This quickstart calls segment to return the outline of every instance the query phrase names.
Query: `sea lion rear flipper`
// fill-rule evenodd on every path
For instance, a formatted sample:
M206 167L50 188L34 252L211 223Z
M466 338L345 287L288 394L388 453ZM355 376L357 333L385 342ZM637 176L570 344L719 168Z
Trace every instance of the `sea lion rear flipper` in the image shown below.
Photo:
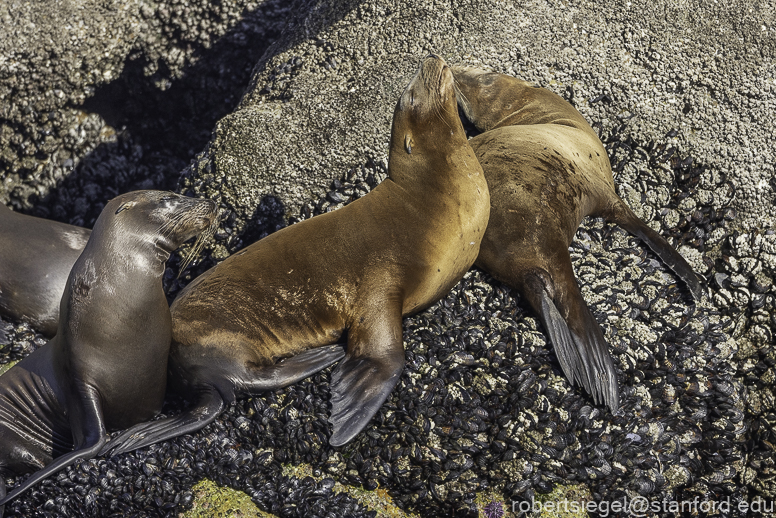
M626 204L618 198L614 208L603 214L606 220L617 224L625 230L638 237L647 244L652 251L687 285L694 299L699 302L703 296L703 290L697 274L677 250L672 247L663 236L656 232L638 218Z
M0 501L0 506L4 506L9 501L31 488L34 484L79 460L86 460L96 457L107 440L107 433L104 425L99 396L92 387L77 387L67 403L70 410L70 423L73 435L75 449L68 453L57 458L50 464L33 474Z
M603 401L614 413L619 407L619 396L616 372L605 340L599 325L586 305L573 275L565 280L565 300L556 303L546 285L542 275L530 274L526 278L527 298L539 315L554 347L563 371L572 384L579 383L592 396L597 404ZM568 322L563 317L560 310L568 315ZM559 311L557 303L562 304Z
M362 324L357 328L351 328L349 332L347 357L337 366L332 375L331 396L332 410L329 420L333 427L333 432L329 442L333 446L341 446L347 443L365 427L386 399L397 383L404 367L405 356L402 341L401 315L396 311L392 318L382 315L380 322Z
M221 412L225 406L224 399L215 387L209 385L201 388L196 403L194 407L176 416L138 424L120 433L117 437L106 443L98 454L104 454L109 451L114 455L128 452L185 434L196 432L214 420Z

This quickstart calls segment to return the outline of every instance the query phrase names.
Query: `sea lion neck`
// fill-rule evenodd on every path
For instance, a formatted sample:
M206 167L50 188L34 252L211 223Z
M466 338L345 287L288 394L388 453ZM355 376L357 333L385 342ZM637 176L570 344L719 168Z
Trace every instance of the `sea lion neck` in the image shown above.
M136 270L147 273L152 273L154 278L163 274L165 264L175 246L168 238L164 236L156 228L150 228L144 217L132 217L120 218L123 214L119 214L106 221L98 219L95 225L93 233L99 233L99 243L90 238L82 254L82 258L89 257L95 268L109 272L114 269L116 263L126 266L126 271L131 272Z
M439 147L430 143L426 145L416 143L413 153L409 154L404 151L401 144L395 143L389 151L388 172L389 179L405 188L427 188L437 186L439 190L449 190L450 186L459 182L469 182L473 169L480 175L476 157L461 132L460 139L456 139L447 130L439 134L439 139L446 139L447 147Z

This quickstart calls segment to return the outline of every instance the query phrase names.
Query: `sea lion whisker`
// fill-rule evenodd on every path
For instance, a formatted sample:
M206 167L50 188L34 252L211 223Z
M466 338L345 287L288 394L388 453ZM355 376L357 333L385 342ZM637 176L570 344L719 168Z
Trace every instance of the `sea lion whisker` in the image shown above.
M180 265L178 274L176 278L179 278L181 274L185 271L195 258L199 256L207 240L214 235L218 226L218 220L216 219L198 236L196 241L191 247L188 253Z
M175 223L175 221L180 219L180 215L175 214L164 221L157 227L156 231L162 233L166 232L172 228Z
M179 229L186 217L186 213L176 213L171 216L169 220L165 221L157 230L158 232L162 233L167 237Z
M210 224L215 219L217 204L211 200L184 201L184 196L150 191L136 191L114 198L103 209L79 258L72 267L61 298L62 313L55 336L0 377L0 467L0 515L5 504L28 490L39 481L78 461L94 458L107 443L109 430L127 428L149 420L163 408L167 374L166 361L170 351L170 309L162 284L167 256L145 245L150 241L160 244L159 229L180 231L165 238L165 251L173 250L199 230L184 222L205 217ZM4 478L8 473L19 475L32 471L34 466L43 466L6 495ZM72 437L72 450L52 460L51 453L63 436ZM16 396L36 403L35 408L16 404ZM177 210L170 210L166 202L178 199ZM50 431L45 438L36 439L42 429ZM132 203L133 210L116 210ZM167 218L174 221L168 225L158 223ZM98 284L104 289L91 289Z
M459 104L465 113L470 113L471 107L471 102L460 87L460 82L454 77L454 88L456 93L456 97Z
M453 129L443 115L443 111L447 111L445 107L442 105L443 106L437 105L435 104L433 108L435 116L444 123L447 128L452 131Z

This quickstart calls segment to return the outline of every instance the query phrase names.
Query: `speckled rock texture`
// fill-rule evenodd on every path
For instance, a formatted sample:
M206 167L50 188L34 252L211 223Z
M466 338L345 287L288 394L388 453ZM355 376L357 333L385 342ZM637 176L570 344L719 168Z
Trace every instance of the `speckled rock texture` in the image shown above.
M0 3L0 171L3 179L0 201L32 214L91 226L106 200L126 190L151 187L175 188L180 170L205 145L215 122L232 110L242 94L252 68L267 47L283 30L286 6L247 0L224 2L170 0L165 2L66 0L54 2L9 1Z
M126 455L83 462L41 483L34 491L7 506L7 516L172 516L192 505L192 486L203 477L246 492L260 507L280 517L368 516L372 513L344 493L333 493L334 482L386 490L399 507L422 516L496 516L565 482L585 485L596 502L643 498L650 502L704 501L730 504L716 516L754 516L740 509L776 499L776 351L773 338L776 324L773 137L776 108L776 31L773 2L614 1L440 2L275 1L260 3L180 3L68 4L33 28L16 21L13 39L0 35L1 199L20 210L90 227L108 197L137 186L167 188L218 199L231 213L197 265L176 280L178 257L171 261L165 280L170 296L207 267L282 226L337 208L367 193L384 178L391 116L395 102L425 54L433 51L453 63L478 65L538 82L572 102L597 130L609 153L619 193L642 218L669 239L707 281L708 298L696 306L678 280L636 239L617 228L591 219L580 229L570 250L582 291L609 340L621 383L623 411L613 416L565 381L539 321L511 290L474 269L437 305L404 321L407 368L395 390L366 431L342 449L328 447L329 370L282 391L239 401L203 431ZM17 360L44 342L25 323L0 323L9 343L0 350L0 362ZM11 2L0 14L28 21L47 11ZM314 477L288 477L283 466L305 462L313 467ZM60 27L77 27L80 16L84 27L106 27L72 35ZM186 403L173 399L164 411L172 415ZM673 516L670 506L645 516ZM41 45L20 46L23 36Z

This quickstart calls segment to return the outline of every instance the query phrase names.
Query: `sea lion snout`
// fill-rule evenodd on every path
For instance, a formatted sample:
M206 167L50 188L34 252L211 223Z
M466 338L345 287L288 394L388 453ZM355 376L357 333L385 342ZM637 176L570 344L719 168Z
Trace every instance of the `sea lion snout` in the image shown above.
M194 198L171 193L165 193L157 200L158 207L151 210L154 218L161 218L169 228L171 234L175 234L178 245L205 230L217 224L220 219L217 205L215 201L208 199ZM152 199L152 208L154 203Z
M122 236L129 228L137 238L137 242L145 242L150 239L158 246L169 253L194 236L211 235L219 221L218 205L212 200L187 197L171 192L147 190L127 193L111 200L106 208L116 216L105 224L116 229L117 235ZM127 240L122 238L123 243Z
M185 214L191 220L191 224L197 229L201 231L216 222L221 220L217 205L215 201L209 199L193 198L176 195L176 199L171 206L173 210L181 214Z
M453 91L453 75L444 59L434 54L430 54L424 59L415 75L401 96L399 103L401 110L411 109L422 116L430 111L434 110L444 103L447 98Z

